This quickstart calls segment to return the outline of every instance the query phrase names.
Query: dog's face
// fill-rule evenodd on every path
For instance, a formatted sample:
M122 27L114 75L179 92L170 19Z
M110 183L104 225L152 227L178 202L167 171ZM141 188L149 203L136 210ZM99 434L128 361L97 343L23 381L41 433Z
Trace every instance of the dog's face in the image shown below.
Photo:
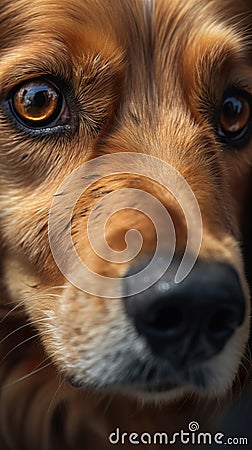
M0 34L0 85L1 89L0 132L1 236L3 247L2 274L11 301L23 306L40 333L44 346L61 371L76 384L140 392L145 396L162 391L162 398L185 392L222 393L230 386L238 369L248 336L249 300L239 244L245 204L250 182L252 109L252 84L249 33L249 2L222 1L132 0L109 1L67 0L48 1L2 0L0 8L1 27ZM106 261L94 252L88 240L87 228L89 216L96 204L110 193L128 188L148 193L157 198L172 218L177 239L174 259L168 270L145 290L138 289L128 276L139 272L150 258L157 244L155 229L144 211L150 201L127 208L118 203L106 226L106 239L112 250L119 254L125 247L125 233L134 228L142 232L143 244L141 253L127 262ZM173 195L164 188L166 169L160 170L160 160L176 169L193 191L202 221L202 239L196 263L180 283L174 281L175 265L184 251L189 234L185 215ZM54 198L60 198L53 211L52 240L60 250L66 272L76 275L77 270L65 245L64 236L70 228L77 253L93 272L111 280L111 284L94 285L85 292L86 279L82 290L65 279L53 258L48 235L48 216ZM69 206L70 185L60 187L74 170L91 159L93 171L84 173L89 185L84 194L76 198L70 225L61 220ZM121 161L137 167L131 174L122 163L120 175L113 168L96 179L102 164L97 162L99 156L120 154ZM152 274L168 259L172 231L163 227L158 256ZM107 215L102 206L93 221L92 230L97 246L102 240L101 223ZM190 233L194 242L201 226L192 207ZM154 179L143 176L139 154L149 162ZM185 190L182 196L190 203ZM112 295L114 288L119 295Z

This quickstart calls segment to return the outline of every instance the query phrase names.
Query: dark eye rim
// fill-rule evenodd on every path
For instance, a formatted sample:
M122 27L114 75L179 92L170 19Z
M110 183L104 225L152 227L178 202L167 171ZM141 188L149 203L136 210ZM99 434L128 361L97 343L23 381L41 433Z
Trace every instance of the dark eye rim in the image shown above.
M246 146L250 140L252 135L252 94L245 90L237 87L228 88L224 93L222 97L221 103L218 109L218 113L215 127L217 139L221 142L220 143L232 148L239 149ZM250 115L249 119L247 123L241 131L235 132L224 132L221 127L220 124L221 113L222 109L222 105L226 97L233 97L237 96L242 97L247 101L250 109Z
M44 130L53 130L63 126L69 126L71 119L70 109L66 100L66 96L64 93L64 87L58 82L50 77L40 76L42 77L38 77L27 79L15 86L10 92L6 99L6 103L13 120L26 129L35 132L41 132ZM33 82L44 83L52 86L59 95L59 98L56 110L52 114L49 118L34 122L27 119L21 117L16 110L13 99L18 90L22 88L25 85ZM64 111L68 111L69 119L61 122L60 120L64 113Z

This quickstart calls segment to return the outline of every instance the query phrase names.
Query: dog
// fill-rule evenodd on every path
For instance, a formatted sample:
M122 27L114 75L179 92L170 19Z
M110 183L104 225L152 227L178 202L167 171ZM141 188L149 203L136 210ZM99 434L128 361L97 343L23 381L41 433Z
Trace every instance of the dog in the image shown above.
M1 190L0 217L1 261L1 449L106 448L105 436L122 422L120 402L115 399L123 395L128 422L142 414L135 410L139 400L152 417L161 417L152 405L161 402L166 411L170 404L178 417L182 411L176 406L189 397L191 402L218 401L231 392L245 354L249 333L250 298L242 254L242 245L250 190L252 110L251 46L251 5L249 0L191 0L184 2L173 0L54 0L2 0L0 8L1 96L0 125L0 176ZM115 412L108 406L111 422L105 426L99 404L100 395L110 397ZM153 225L169 213L174 228L162 223L159 237ZM130 245L137 246L140 232L142 236L141 251L131 253ZM175 283L182 262L186 273ZM98 406L93 406L92 395L98 400ZM172 241L177 238L171 258ZM142 272L147 266L149 270L144 278ZM133 237L128 247L126 237ZM135 229L139 234L126 234ZM91 390L91 397L84 394Z

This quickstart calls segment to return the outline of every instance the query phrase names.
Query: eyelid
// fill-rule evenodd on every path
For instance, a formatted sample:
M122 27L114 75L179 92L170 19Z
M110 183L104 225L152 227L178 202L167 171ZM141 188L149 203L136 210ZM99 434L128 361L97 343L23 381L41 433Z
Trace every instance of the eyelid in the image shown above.
M32 79L44 77L61 81L66 85L71 84L73 77L73 68L72 61L68 54L68 50L62 41L60 48L57 42L52 39L50 42L50 52L46 51L44 42L37 41L31 52L30 44L20 42L18 49L10 50L1 56L0 90L1 99L7 98L9 92L13 90L18 85Z

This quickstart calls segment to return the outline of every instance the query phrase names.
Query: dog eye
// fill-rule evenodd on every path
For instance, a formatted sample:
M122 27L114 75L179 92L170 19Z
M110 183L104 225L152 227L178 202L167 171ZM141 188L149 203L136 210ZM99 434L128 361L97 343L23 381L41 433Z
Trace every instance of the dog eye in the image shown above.
M233 91L225 94L222 101L219 121L218 128L218 134L223 141L230 145L239 147L246 144L248 139L250 136L251 112L252 112L251 104L252 104L250 95L244 91Z
M66 108L63 96L59 88L52 83L45 80L33 80L20 85L13 93L10 99L12 111L18 120L22 122L23 124L33 128L38 128L51 126L55 126L62 115L64 107ZM67 114L64 114L66 120Z

